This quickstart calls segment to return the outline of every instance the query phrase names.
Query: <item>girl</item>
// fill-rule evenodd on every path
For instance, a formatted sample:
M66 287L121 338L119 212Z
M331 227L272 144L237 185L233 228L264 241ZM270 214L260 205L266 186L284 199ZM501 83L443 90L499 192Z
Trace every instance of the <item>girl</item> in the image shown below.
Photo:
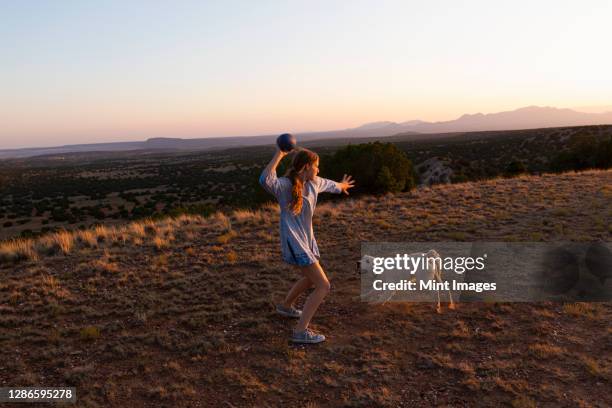
M303 148L295 154L292 164L285 177L277 178L276 169L281 159L289 153L277 149L276 153L261 175L259 181L263 188L276 197L280 205L280 230L282 257L284 261L298 267L303 276L289 291L283 303L276 306L278 313L285 316L295 317L300 319L293 333L291 340L297 343L318 343L324 341L326 337L307 328L318 307L330 289L330 284L317 259L320 255L313 232L312 219L317 200L318 193L325 192L348 194L348 189L354 187L354 181L345 175L340 183L317 176L319 163L318 154ZM302 312L292 306L299 295L312 286L315 288L307 299Z

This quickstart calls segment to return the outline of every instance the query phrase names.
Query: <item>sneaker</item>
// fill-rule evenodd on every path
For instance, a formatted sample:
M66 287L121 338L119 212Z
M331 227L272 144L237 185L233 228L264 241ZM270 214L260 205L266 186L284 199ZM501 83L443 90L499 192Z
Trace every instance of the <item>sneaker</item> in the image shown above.
M326 339L324 335L315 333L307 328L306 330L299 332L294 331L292 336L291 341L295 343L302 343L313 344L322 342Z
M287 317L300 318L302 313L302 311L294 308L293 307L287 308L280 304L276 305L276 310L279 314Z

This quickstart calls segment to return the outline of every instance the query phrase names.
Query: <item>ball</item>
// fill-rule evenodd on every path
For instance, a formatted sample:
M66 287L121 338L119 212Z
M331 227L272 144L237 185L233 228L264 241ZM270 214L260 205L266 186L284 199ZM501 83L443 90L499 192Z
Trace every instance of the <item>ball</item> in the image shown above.
M281 151L285 152L289 152L295 148L296 146L296 139L294 135L288 133L284 133L279 136L276 141L277 145Z

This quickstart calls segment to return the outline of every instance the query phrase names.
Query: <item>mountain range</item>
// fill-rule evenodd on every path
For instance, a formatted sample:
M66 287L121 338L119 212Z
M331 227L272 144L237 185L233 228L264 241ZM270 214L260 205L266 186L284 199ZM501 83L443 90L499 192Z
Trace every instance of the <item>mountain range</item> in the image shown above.
M318 140L382 137L397 135L412 136L416 139L428 138L427 134L498 130L510 130L608 124L612 124L612 112L598 113L586 113L573 110L548 107L529 106L511 111L486 114L465 114L455 120L434 122L414 120L399 123L386 121L368 123L355 128L327 131L300 133L296 134L299 143L306 143ZM142 150L146 151L167 150L214 150L235 147L241 147L273 144L277 135L262 135L256 136L216 137L187 139L168 137L151 138L144 141L67 145L54 147L11 149L0 150L0 159L29 157L41 155L70 153L75 152L120 151Z

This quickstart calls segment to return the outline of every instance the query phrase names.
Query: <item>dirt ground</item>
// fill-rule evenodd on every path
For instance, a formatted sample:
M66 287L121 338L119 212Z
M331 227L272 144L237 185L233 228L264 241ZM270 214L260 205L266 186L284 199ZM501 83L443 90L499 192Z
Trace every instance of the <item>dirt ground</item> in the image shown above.
M612 232L612 171L592 171L432 187L391 196L351 198L318 205L315 228L323 264L332 284L331 293L316 315L312 327L329 337L325 344L294 346L288 340L294 321L275 315L273 305L281 299L299 274L279 260L278 210L272 205L255 212L236 212L228 218L218 214L208 219L194 217L144 230L128 240L99 239L96 245L75 244L66 254L0 265L0 386L76 386L78 407L231 407L428 406L599 407L612 406L610 384L612 377L612 303L460 303L457 309L436 313L434 304L391 303L373 306L359 301L360 277L356 266L362 241L508 241L609 240Z

